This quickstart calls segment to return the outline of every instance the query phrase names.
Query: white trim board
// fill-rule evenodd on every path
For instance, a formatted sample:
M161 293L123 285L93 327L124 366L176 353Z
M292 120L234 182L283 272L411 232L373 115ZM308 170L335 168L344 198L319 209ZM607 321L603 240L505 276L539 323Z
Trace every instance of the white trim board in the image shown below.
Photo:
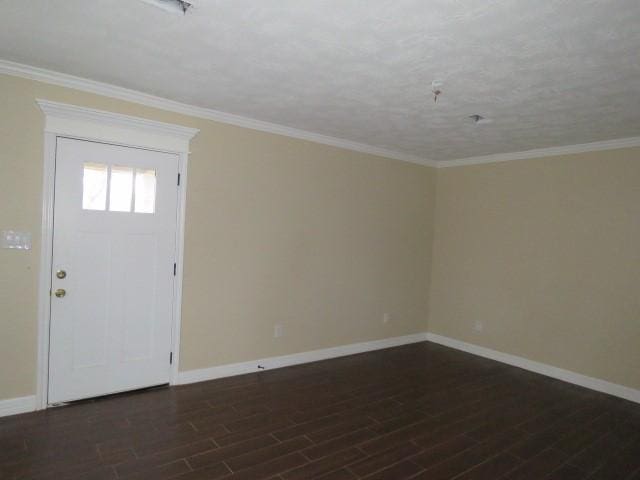
M414 343L428 341L521 368L540 374L635 402L640 403L640 390L616 384L505 353L464 342L440 335L425 332L410 335L317 350L207 368L178 372L173 383L177 385L193 383L261 371L258 365L268 369L274 369L382 349ZM4 400L0 400L0 417L37 410L36 396L29 396Z
M134 144L139 147L180 153L189 151L189 142L200 130L121 114L40 99L36 99L36 102L45 115L45 132L51 132L61 136L67 135L75 137L92 138L101 142Z
M439 168L446 168L529 159L640 146L640 137L632 137L581 144L561 146L456 159L438 161L407 153L383 148L286 126L183 103L152 95L142 92L41 68L0 59L0 74L24 78L139 104L168 111L236 126L342 148L348 150Z
M172 318L172 343L173 361L170 372L170 384L176 384L180 354L181 299L182 295L185 213L189 145L190 139L198 133L196 129L92 109L38 99L36 102L45 115L43 168L42 225L38 301L38 362L36 392L33 409L43 409L48 407L47 394L48 389L51 268L53 237L53 212L56 140L60 136L174 153L178 156L180 179L177 210L176 254L177 271L175 276Z
M581 144L552 147L516 152L497 154L436 162L438 168L446 168L502 162L517 160L521 160L541 158L554 156L576 154L625 148L640 147L640 137L625 138Z
M206 108L194 106L133 90L58 72L0 59L0 74L24 78L135 103L181 114L250 129L294 138L387 158L430 166L436 166L436 162L413 155L339 138L329 136L269 122L263 121Z
M179 372L177 384L187 384L256 372L312 362L383 349L414 343L426 341L426 333L415 334L347 345L267 358L194 370Z
M36 396L30 396L20 397L0 400L0 417L13 415L30 412L36 410Z
M494 360L563 381L638 403L640 403L640 390L635 389L603 380L556 367L550 365L468 343L444 336L428 332L425 336L428 341L476 355Z

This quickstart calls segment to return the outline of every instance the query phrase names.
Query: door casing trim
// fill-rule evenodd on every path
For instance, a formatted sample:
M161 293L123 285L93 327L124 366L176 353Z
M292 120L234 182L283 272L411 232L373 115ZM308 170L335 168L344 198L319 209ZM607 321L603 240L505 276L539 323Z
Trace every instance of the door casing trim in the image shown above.
M177 154L181 181L178 191L176 242L176 276L174 284L174 299L172 317L172 336L171 341L173 360L170 370L170 384L177 384L180 358L180 336L183 272L185 220L189 149L190 140L198 133L197 129L72 105L37 99L36 102L45 115L43 163L42 211L39 278L38 287L38 343L37 376L35 408L39 410L49 407L47 398L49 374L49 343L51 283L53 243L53 216L55 180L56 145L58 137L65 137Z

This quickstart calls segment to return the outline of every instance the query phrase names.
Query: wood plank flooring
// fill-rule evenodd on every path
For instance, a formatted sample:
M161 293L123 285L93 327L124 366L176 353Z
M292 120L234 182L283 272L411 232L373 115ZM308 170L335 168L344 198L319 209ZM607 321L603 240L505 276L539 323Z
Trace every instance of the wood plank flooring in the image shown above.
M219 479L240 480L458 479L640 480L640 406L505 365L427 342L299 366L190 385L120 395L24 415L0 418L0 479L183 480Z

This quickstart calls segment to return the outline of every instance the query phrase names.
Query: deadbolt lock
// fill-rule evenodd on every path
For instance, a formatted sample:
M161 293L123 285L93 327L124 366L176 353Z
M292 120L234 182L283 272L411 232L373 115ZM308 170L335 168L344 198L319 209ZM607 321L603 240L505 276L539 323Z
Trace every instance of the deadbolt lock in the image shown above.
M59 298L61 298L65 296L66 294L66 290L62 289L57 289L55 292L55 296Z
M67 276L66 271L62 270L58 270L56 273L56 277L59 279L63 279Z

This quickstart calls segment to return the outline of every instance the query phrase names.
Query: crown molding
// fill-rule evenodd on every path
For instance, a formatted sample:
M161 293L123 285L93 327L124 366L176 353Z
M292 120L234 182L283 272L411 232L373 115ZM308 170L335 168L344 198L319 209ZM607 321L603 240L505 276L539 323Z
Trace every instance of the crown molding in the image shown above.
M307 131L269 122L253 119L207 108L199 107L179 102L121 87L49 70L0 59L0 74L15 76L113 98L190 116L250 129L318 143L354 151L402 161L435 167L436 162L410 154L386 149L348 140Z
M387 158L439 168L446 168L529 159L633 147L640 147L640 137L633 137L581 144L536 149L524 151L477 156L451 160L435 161L418 156L312 132L210 109L187 104L129 89L49 70L0 59L0 74L20 77L126 101L185 115L250 129L308 141Z
M640 137L630 137L626 138L580 144L536 149L517 152L496 154L483 156L471 157L453 160L437 161L437 168L446 168L473 165L539 158L554 156L584 153L591 152L634 147L640 147Z

